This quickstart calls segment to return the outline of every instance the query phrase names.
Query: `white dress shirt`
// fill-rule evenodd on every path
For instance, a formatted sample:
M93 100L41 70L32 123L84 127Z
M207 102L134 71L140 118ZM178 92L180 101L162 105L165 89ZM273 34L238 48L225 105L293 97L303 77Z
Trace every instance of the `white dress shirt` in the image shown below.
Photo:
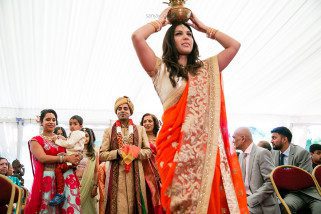
M288 148L282 153L285 155L284 158L284 165L288 165L288 162L290 150L290 146L288 146ZM279 157L281 156L282 152L280 152Z

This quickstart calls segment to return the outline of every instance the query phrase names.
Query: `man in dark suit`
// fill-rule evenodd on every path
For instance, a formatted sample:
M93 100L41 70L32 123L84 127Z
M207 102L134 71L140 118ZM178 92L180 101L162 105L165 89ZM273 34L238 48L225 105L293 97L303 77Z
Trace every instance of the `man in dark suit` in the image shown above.
M240 154L239 159L241 166L243 178L245 184L247 197L247 202L250 213L256 214L265 213L271 213L276 214L280 213L280 210L269 176L274 167L272 156L271 152L263 148L259 147L254 144L252 139L252 135L249 129L245 127L241 127L236 130L233 135L233 142L236 148L244 152Z
M271 142L274 150L279 150L273 152L274 161L276 166L285 165L293 165L301 168L311 173L312 171L312 164L310 155L308 151L297 145L291 144L292 137L292 133L288 128L284 127L277 127L272 130ZM320 213L321 209L321 198L316 189L314 188L309 188L304 190L298 191L294 191L287 194L284 198L284 200L289 207L292 213L296 213L300 208L307 206L311 209L312 213Z

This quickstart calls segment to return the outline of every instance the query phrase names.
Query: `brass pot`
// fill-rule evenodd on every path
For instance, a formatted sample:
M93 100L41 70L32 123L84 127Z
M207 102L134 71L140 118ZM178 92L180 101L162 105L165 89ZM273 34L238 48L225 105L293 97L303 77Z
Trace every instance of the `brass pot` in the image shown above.
M176 6L184 6L185 2L185 0L170 0L169 3L169 4L171 7Z
M184 23L186 22L190 19L191 15L191 10L180 5L181 6L172 6L167 15L167 17L168 21L172 24L180 23Z

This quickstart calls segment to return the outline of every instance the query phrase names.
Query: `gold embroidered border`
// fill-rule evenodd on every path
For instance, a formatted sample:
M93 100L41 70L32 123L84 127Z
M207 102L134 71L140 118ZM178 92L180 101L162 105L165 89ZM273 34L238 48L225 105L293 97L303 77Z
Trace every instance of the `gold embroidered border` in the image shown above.
M208 138L209 140L207 145L203 175L202 180L202 185L199 197L199 204L198 202L196 213L207 213L212 186L216 161L216 158L218 146L218 141L217 143L220 127L220 101L221 103L220 94L220 76L218 67L217 56L213 56L208 60L209 68L208 67L209 89L209 129Z
M220 154L220 166L223 184L227 202L229 210L229 213L238 214L240 213L240 208L239 210L238 202L234 186L232 179L231 171L230 167L228 163L227 156L224 148L224 144L221 131L219 131L219 136L218 143Z
M196 210L198 205L201 192L201 188L204 188L202 180L205 168L206 154L209 137L208 139L209 131L209 95L208 97L209 89L208 62L206 61L203 68L199 69L198 74L194 76L190 75L189 78L189 84L188 99L185 111L185 118L182 127L182 140L180 143L180 149L176 154L174 160L176 163L175 173L169 192L171 199L170 210L171 208L171 213L198 213Z
M218 69L218 63L216 55L207 60L197 76L190 77L190 84L185 119L182 128L183 138L181 148L176 154L174 160L177 164L171 187L168 189L168 193L171 198L171 213L207 213L211 194L213 178L215 171L217 152L220 151L220 166L224 188L230 213L240 213L235 191L231 176L231 170L227 158L220 128L221 94L220 73Z
M166 109L172 106L178 102L181 97L182 94L185 89L186 85L186 81L182 81L182 84L176 89L178 90L173 90L172 92L165 101L164 100L163 107L164 111L168 110Z

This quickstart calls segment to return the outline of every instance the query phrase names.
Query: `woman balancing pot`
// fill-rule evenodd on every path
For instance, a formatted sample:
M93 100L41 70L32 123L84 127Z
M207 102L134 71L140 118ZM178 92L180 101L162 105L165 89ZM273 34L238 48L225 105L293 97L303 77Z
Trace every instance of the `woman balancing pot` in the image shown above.
M169 4L171 8L168 13L167 16L168 21L173 24L180 23L184 23L188 21L190 19L191 15L191 10L185 7L184 6L185 0L170 0Z
M158 57L146 41L150 36L158 32L169 23L168 13L174 6L165 9L161 14L159 19L146 24L137 29L132 35L133 44L142 66L150 78L163 106L164 112L162 118L163 124L156 140L157 152L156 156L157 168L162 182L161 191L161 204L167 213L178 213L219 214L224 210L228 213L248 213L246 194L241 172L236 153L228 140L228 132L224 96L221 79L221 73L229 64L237 53L240 47L240 43L226 34L204 24L192 13L188 22L172 24L168 29L163 40L163 52L162 57ZM191 28L205 34L211 40L220 44L225 49L207 59L199 60L199 50Z

